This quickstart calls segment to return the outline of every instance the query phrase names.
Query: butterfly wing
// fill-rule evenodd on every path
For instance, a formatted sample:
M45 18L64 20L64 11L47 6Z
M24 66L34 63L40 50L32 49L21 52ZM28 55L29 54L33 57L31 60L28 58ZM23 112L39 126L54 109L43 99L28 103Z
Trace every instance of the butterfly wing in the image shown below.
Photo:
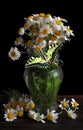
M39 57L32 57L26 62L25 66L26 68L34 66L38 66L37 65L39 66L40 63L44 64L45 60L45 58L44 60L41 56Z
M45 58L42 58L41 56L40 57L31 57L29 60L28 59L25 65L26 68L39 65L38 66L42 66L43 67L43 66L47 66L49 62L53 62L57 55L56 54L57 54L57 51L59 49L59 47L61 47L61 44L54 44L49 46L49 48L48 51L45 53ZM46 59L45 59L46 58Z

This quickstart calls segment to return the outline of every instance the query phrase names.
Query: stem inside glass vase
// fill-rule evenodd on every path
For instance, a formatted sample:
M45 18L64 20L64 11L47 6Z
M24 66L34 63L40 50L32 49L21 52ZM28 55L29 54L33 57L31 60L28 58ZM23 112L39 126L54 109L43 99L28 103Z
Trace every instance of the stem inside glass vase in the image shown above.
M50 64L46 67L40 67L36 66L25 69L24 74L24 79L26 83L27 87L29 91L33 101L34 101L36 106L35 109L35 110L40 112L45 111L48 109L53 110L53 109L57 109L57 96L60 86L62 82L63 76L63 72L61 66L59 66L53 63Z

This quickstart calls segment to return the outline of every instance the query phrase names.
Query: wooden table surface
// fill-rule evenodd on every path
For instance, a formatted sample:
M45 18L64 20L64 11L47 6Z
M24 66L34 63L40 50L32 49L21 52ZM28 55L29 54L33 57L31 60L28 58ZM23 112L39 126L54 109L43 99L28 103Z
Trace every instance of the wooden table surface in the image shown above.
M83 130L83 95L59 95L58 97L59 99L63 99L65 97L68 99L74 98L79 104L79 108L76 112L78 116L76 120L71 119L67 118L64 114L62 117L59 117L58 122L56 124L49 121L48 121L44 124L40 122L35 121L28 118L26 119L21 118L16 120L12 122L5 122L1 120L0 123L0 130L6 130L7 127L7 130L18 130L16 129L23 130Z

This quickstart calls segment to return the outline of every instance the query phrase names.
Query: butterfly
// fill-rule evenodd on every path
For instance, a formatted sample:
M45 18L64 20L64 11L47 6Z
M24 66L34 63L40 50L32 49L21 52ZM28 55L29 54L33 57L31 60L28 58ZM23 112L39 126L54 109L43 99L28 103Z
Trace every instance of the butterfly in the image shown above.
M58 43L57 44L49 45L49 48L47 52L45 53L43 57L42 56L38 57L33 57L33 56L29 59L27 61L25 65L25 68L33 67L34 66L45 67L49 65L51 63L57 59L58 53L57 53L60 48L61 48L62 44Z

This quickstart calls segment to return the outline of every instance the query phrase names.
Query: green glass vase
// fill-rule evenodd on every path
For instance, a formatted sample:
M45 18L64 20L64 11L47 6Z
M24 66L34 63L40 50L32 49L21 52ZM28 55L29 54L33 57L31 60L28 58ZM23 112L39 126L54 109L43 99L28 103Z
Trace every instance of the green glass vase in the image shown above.
M33 101L34 101L35 105L35 111L37 111L45 113L47 109L54 110L56 110L58 106L57 101L57 95L63 79L63 71L61 67L62 66L57 65L53 63L50 64L46 67L40 67L36 66L25 69L24 74L24 79L31 96Z

